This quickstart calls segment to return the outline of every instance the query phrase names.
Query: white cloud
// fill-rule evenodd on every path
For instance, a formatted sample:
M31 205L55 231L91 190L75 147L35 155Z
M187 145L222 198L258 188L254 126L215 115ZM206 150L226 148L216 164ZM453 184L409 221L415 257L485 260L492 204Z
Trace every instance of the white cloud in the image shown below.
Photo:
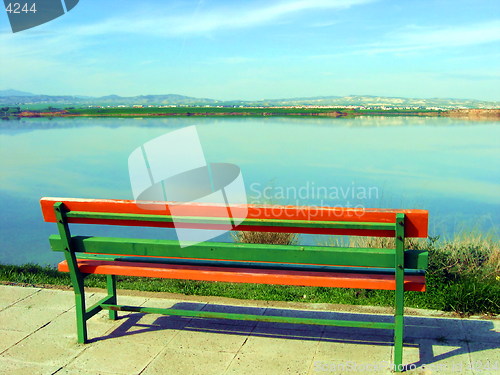
M201 5L195 9L174 12L174 8L165 10L165 14L146 12L134 12L111 17L98 22L60 27L53 23L49 27L43 26L14 34L7 30L0 31L0 48L8 52L9 58L0 63L0 68L7 70L21 63L40 68L45 65L60 66L60 59L79 51L97 46L104 42L107 37L115 35L137 35L155 37L181 37L202 35L207 36L216 31L256 27L280 21L288 16L292 16L308 11L331 9L341 9L373 2L378 0L291 0L282 1L253 2L242 5L238 2L224 7L200 9ZM247 58L233 57L225 62L234 63L248 62ZM32 59L28 64L27 58Z
M338 24L338 21L327 21L325 22L317 22L310 25L310 27L315 28L323 28L332 26Z
M259 26L279 21L286 17L308 11L332 9L342 9L373 2L378 0L296 0L292 1L276 1L263 3L259 5L254 2L243 6L236 2L222 8L208 9L201 11L197 9L193 12L171 15L135 15L131 17L115 17L96 24L82 26L72 29L72 33L77 33L83 35L106 35L110 33L116 33L139 34L155 36L201 35L220 30L238 29Z
M380 37L380 41L373 43L353 45L341 51L330 54L308 56L312 59L319 59L332 58L347 55L361 55L384 54L390 53L403 55L406 54L431 50L468 47L470 46L496 43L500 42L500 20L495 20L456 27L449 26L445 27L417 27L413 26L404 30L393 30L384 37ZM471 58L471 56L461 56L460 59L467 58Z
M500 20L495 20L486 22L458 27L422 28L417 28L413 31L404 31L394 32L383 42L367 46L362 50L365 52L377 53L398 52L406 52L442 48L463 47L489 43L500 42Z

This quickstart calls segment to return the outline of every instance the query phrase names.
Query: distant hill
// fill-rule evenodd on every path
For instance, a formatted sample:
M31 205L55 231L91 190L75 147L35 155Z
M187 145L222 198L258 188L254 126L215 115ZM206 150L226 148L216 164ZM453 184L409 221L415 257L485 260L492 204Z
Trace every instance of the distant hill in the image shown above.
M35 94L27 92L20 91L18 90L8 89L6 90L0 90L0 97L9 97L14 96L18 97L35 96Z
M220 101L203 98L197 98L173 94L161 95L145 95L130 97L124 97L116 95L111 95L99 97L73 96L25 95L21 95L19 91L11 90L0 91L0 105L7 105L45 104L55 106L71 106L94 105L125 105L129 106L136 105L214 105L220 103ZM14 95L6 95L10 92L14 92Z
M174 94L158 95L144 95L129 97L124 97L117 95L110 95L99 97L77 96L59 96L39 95L10 89L8 90L0 90L0 105L7 106L18 106L32 104L38 104L58 107L95 105L112 106L123 105L127 106L138 105L214 105L237 106L301 106L305 105L320 106L355 106L378 107L388 106L393 107L424 107L459 108L500 108L500 102L484 101L469 99L437 98L424 99L418 98L385 97L356 95L344 96L328 96L276 99L268 99L252 101L237 100L229 101L223 101L206 98L198 98Z
M273 106L287 106L302 105L325 106L347 106L352 105L356 106L377 107L385 106L398 107L450 107L457 108L461 107L468 108L498 108L500 104L499 102L482 101L470 99L436 98L425 99L417 98L387 97L371 96L352 95L343 97L333 96L329 96L302 98L284 99L276 99L251 102L256 105Z

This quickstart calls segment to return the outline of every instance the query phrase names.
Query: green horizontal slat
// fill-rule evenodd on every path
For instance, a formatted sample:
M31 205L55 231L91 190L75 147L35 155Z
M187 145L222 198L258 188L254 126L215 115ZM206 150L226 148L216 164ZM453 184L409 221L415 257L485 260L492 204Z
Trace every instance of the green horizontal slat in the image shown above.
M327 265L390 268L394 268L394 249L350 248L333 247L278 245L252 244L207 242L197 243L187 247L181 248L176 240L167 240L135 239L120 238L73 236L71 242L74 251L88 253L117 254L129 256L145 256L237 261ZM409 256L408 263L405 263L406 268L414 268L423 269L425 256L421 254ZM58 235L53 235L49 238L53 251L64 251L64 243Z
M111 296L107 296L102 299L90 307L86 309L85 314L85 319L89 319L95 315L102 310L102 309L101 305L113 302L113 297Z
M428 266L428 251L422 250L404 250L404 265L405 269L408 268L418 269L423 270L427 270Z
M239 268L286 270L308 271L319 272L335 272L346 273L369 274L394 274L394 268L355 267L351 266L304 265L302 264L278 263L249 262L243 261L225 261L215 260L193 259L160 258L148 257L148 258L133 256L124 256L108 254L77 253L77 259L108 261L133 262L144 262L156 264L171 264L216 267ZM424 269L409 269L405 268L405 275L425 275ZM414 258L420 256L423 251L409 250L405 254L406 259Z
M336 229L383 230L395 230L395 223L348 222L338 221L319 221L297 220L265 219L245 219L238 225L255 226L279 227L314 228ZM157 222L165 222L170 223L174 221L174 217L167 215L134 214L118 213L105 213L77 211L70 211L65 215L69 218L99 219L110 220L127 220ZM175 217L176 223L205 224L214 224L223 225L228 223L228 219L220 217L189 217Z
M118 213L93 212L79 211L70 211L66 213L66 217L71 218L99 219L112 220L128 220L145 221L168 222L174 222L173 217L169 215L138 214Z
M394 323L372 322L356 321L334 320L324 319L304 318L277 316L254 315L248 314L224 313L219 312L199 311L174 309L156 308L142 307L119 305L104 304L100 306L106 310L134 312L181 316L238 320L245 320L265 322L283 323L334 326L365 328L388 329L394 329Z

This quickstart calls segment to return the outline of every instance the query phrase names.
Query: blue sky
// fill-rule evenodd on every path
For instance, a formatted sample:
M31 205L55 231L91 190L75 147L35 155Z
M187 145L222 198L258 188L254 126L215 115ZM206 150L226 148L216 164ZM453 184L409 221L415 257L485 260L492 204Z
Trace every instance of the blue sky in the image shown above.
M101 95L116 94L125 96L170 93L218 99L254 99L342 95L370 95L430 98L437 97L469 98L500 101L500 1L492 0L285 0L226 1L110 0L106 1L80 0L79 4L67 14L41 26L15 34L11 32L6 13L0 11L0 89L13 89L53 95Z

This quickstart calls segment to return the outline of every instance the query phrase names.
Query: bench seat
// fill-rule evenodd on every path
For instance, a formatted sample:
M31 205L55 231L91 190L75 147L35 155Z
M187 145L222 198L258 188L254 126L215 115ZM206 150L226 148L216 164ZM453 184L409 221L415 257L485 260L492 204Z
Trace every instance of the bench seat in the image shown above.
M354 273L288 270L284 269L260 269L240 267L202 266L178 264L167 264L121 261L109 261L86 259L79 259L77 262L79 271L85 274L95 274L129 276L148 277L171 279L181 279L211 281L248 283L282 285L325 287L376 289L385 290L395 290L396 286L394 273ZM405 291L425 291L425 275L405 275L404 286ZM59 271L69 272L67 261L62 261L58 266Z

